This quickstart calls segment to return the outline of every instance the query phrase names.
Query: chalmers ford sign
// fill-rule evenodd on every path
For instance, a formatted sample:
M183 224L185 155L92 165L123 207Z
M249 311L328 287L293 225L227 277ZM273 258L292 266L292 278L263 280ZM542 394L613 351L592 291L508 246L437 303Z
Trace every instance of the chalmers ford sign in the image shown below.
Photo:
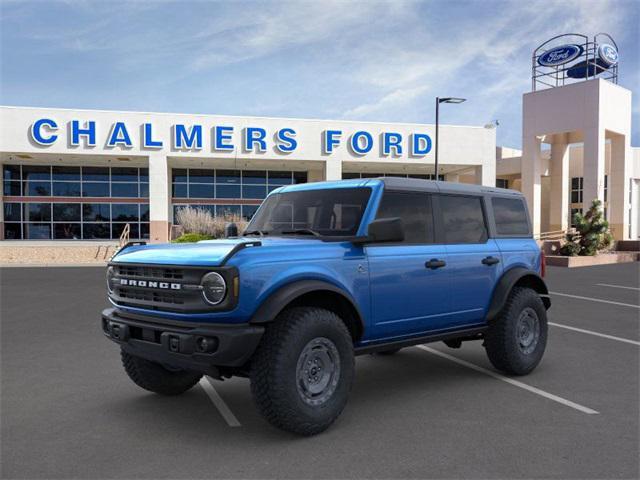
M296 129L286 126L271 131L259 126L249 126L236 131L237 127L229 125L173 124L168 131L161 131L152 123L146 123L133 125L129 122L115 121L107 125L100 125L94 120L85 121L75 120L65 123L57 121L53 118L38 118L29 127L30 140L40 147L52 146L61 140L61 132L64 128L70 147L95 147L99 142L106 148L114 148L129 149L134 147L134 138L140 137L135 146L145 150L157 150L167 148L177 151L199 151L206 150L221 152L231 152L237 150L247 153L260 153L272 151L279 155L285 155L295 153L299 146ZM429 154L432 148L432 139L428 134L417 132L403 135L397 132L383 132L377 136L366 130L358 130L347 135L340 129L324 129L319 133L322 146L319 154L330 155L342 144L346 145L351 153L357 156L378 153L384 156L397 156L405 154L415 157L420 157Z

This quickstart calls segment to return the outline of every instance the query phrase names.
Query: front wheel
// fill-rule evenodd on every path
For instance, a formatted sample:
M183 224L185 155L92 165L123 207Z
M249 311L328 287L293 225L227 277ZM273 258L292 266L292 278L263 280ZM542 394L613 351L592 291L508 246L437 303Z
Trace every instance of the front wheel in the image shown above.
M314 307L298 307L286 310L268 327L252 361L250 376L252 394L261 414L273 425L287 431L303 435L312 435L324 431L337 419L346 404L354 374L354 355L351 335L341 319L331 311Z
M516 375L524 375L529 373L539 364L545 351L547 339L547 319L545 306L536 291L528 288L515 287L510 294L505 306L497 318L492 321L485 336L485 347L489 358L494 367L509 374Z

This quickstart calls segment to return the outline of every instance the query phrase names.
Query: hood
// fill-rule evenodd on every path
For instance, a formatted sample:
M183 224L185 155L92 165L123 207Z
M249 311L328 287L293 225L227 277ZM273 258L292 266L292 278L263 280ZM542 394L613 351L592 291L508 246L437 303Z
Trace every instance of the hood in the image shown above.
M294 237L290 238L275 237L269 238L261 238L248 237L233 239L210 240L189 244L158 244L129 246L111 260L118 263L132 263L168 265L203 266L219 266L222 262L238 244L261 242L263 246L285 246L298 245L303 242L323 243L318 239ZM261 248L259 247L247 247L251 248Z

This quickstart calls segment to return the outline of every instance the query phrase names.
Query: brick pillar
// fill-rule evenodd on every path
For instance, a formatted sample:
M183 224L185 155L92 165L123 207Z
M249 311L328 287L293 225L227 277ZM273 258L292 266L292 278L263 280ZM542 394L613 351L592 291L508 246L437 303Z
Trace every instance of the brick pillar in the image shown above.
M167 158L164 154L158 153L154 153L149 155L149 183L150 219L150 243L160 243L169 241L169 235L170 217L169 212L171 207L170 184L170 171Z

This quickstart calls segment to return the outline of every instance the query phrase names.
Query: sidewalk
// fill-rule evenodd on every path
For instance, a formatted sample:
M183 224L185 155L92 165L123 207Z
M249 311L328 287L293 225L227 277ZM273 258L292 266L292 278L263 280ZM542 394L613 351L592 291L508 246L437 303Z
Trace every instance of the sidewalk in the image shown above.
M118 248L117 242L80 242L82 243L59 241L2 241L0 245L0 266L7 267L34 266L77 266L81 265L92 266L98 266L105 265Z

